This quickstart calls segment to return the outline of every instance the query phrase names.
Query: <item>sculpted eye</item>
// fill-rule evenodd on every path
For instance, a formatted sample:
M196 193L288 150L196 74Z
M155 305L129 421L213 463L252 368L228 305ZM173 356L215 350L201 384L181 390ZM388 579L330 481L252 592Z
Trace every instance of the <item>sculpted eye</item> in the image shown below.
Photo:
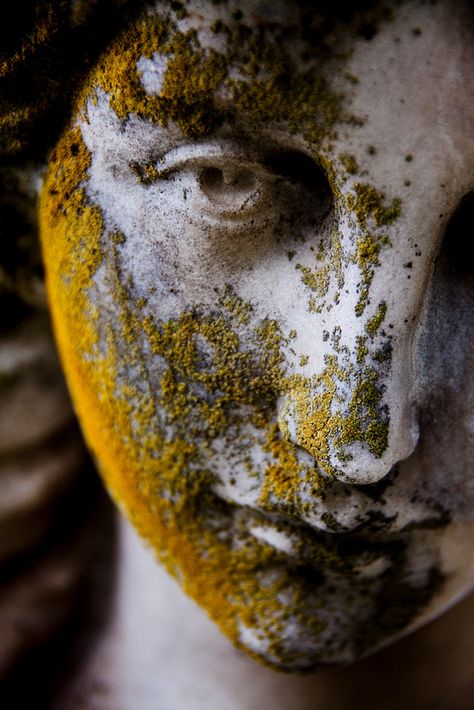
M224 223L234 223L247 220L270 219L281 212L282 206L295 204L304 195L310 195L312 204L325 202L328 190L327 180L320 167L310 157L295 151L280 152L270 155L263 155L254 149L222 141L213 143L187 145L171 150L159 159L145 163L131 163L130 168L142 184L157 191L157 199L163 200L179 213L186 212L194 220Z
M221 167L206 167L201 170L199 176L200 187L212 202L226 210L242 211L250 208L262 194L262 186L263 176L258 174L251 166L245 167L239 164L228 164Z
M197 181L198 191L196 197L200 202L199 207L210 217L214 216L219 219L240 220L255 216L268 205L275 194L277 177L265 169L262 164L226 155L219 158L200 160L194 167L194 174Z
M292 219L293 230L303 229L305 224L315 224L325 218L332 208L332 196L327 177L319 164L306 154L298 151L265 151L250 144L244 145L229 141L220 140L181 146L170 150L157 159L140 163L131 163L129 167L147 191L147 200L160 208L161 214L174 222L177 218L201 228L240 230L250 227L281 224L281 219Z
M133 163L130 167L142 184L155 186L169 195L170 199L176 200L176 207L190 212L194 209L203 218L234 221L245 219L262 211L276 189L276 184L281 177L265 166L261 158L256 152L242 149L233 145L222 143L216 144L211 143L180 147L170 151L161 159L143 164Z

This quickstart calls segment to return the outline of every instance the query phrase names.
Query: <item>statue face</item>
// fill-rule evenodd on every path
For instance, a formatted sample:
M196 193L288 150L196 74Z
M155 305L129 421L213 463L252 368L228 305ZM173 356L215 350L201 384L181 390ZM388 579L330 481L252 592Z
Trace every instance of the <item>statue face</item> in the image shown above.
M190 3L175 13L160 2L111 46L87 81L72 122L53 154L42 197L42 230L57 337L79 416L109 488L165 565L240 647L272 664L291 670L354 660L429 619L473 586L474 570L471 539L473 522L473 279L467 244L467 215L470 210L474 146L468 143L472 41L467 35L468 11L461 3L409 4L386 14L379 6L338 19L333 10L321 15L290 2Z

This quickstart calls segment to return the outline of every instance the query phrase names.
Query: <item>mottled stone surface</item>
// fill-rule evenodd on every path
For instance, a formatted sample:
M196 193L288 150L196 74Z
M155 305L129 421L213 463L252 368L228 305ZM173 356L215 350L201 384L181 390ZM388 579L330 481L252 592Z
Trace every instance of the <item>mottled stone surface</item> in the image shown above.
M472 18L467 4L450 2L394 4L387 13L381 4L339 18L337 6L326 8L325 18L295 2L195 2L180 7L158 2L120 34L87 77L76 101L72 120L52 154L41 197L41 230L58 345L81 423L110 490L163 563L239 647L275 666L291 669L353 661L426 622L471 589L473 582L473 275L467 226L472 218Z

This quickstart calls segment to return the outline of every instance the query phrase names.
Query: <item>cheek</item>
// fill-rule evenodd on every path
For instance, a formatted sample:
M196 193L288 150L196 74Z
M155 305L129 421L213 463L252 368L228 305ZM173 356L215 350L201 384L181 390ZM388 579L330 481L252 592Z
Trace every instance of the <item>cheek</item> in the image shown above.
M257 224L254 219L231 222L204 219L192 203L174 209L172 198L179 188L171 186L140 196L124 219L116 218L117 225L123 228L123 239L117 252L121 273L132 283L135 298L146 298L150 310L160 319L177 318L184 311L197 307L212 311L216 308L219 296L226 288L231 288L245 301L251 304L257 317L276 319L287 334L298 327L300 338L305 339L304 323L313 322L335 295L337 277L331 268L330 255L333 251L330 221L310 226L306 215L285 214L286 203L277 199L267 205Z

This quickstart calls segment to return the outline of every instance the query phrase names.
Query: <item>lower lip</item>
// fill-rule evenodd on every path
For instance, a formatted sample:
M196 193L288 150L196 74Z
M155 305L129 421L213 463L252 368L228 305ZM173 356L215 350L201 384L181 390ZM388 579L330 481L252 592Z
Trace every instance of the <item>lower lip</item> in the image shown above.
M278 551L290 555L294 552L294 546L295 540L289 535L271 526L257 525L250 525L248 529L254 538L269 545Z

